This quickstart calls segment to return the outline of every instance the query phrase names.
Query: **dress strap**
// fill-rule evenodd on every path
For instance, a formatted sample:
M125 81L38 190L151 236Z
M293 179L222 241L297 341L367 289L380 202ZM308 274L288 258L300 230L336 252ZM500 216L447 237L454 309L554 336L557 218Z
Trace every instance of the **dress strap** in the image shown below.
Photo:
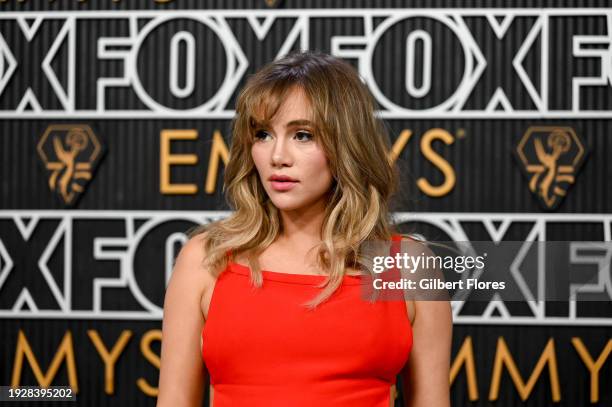
M392 243L391 241L390 253L389 253L391 257L395 257L395 256L401 249L401 244L402 236L398 234L393 234L391 237ZM387 276L395 279L401 277L400 271L394 266L393 269L389 270Z
M393 257L396 253L400 251L401 247L402 235L400 234L393 234L391 238L392 241L391 246L391 253L390 253Z

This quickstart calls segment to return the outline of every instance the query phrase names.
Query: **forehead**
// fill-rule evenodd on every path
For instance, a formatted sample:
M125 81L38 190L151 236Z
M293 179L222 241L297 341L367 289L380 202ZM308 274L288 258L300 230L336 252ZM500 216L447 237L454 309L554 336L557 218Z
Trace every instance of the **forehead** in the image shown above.
M277 122L283 124L293 120L301 119L313 121L312 105L309 98L303 90L299 86L294 86L281 95L273 95L269 94L265 96L259 105L254 107L253 117L257 123L273 123Z

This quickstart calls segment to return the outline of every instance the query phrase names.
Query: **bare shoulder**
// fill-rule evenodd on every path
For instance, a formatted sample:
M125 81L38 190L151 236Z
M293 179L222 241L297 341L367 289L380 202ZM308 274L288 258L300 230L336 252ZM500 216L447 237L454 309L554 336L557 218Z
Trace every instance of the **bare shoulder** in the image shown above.
M179 284L187 289L191 288L200 290L200 295L211 284L214 279L210 272L204 267L205 252L204 245L206 237L205 233L201 233L191 238L183 245L176 259L172 275L171 281Z
M173 310L180 309L185 307L195 313L202 314L200 303L208 291L214 284L214 278L204 265L205 253L204 245L206 237L203 233L192 237L184 244L176 258L172 272L166 291L164 301L164 314L171 314ZM185 312L184 308L181 312Z
M413 300L414 314L414 319L416 319L418 314L422 315L422 319L427 318L431 324L430 328L442 334L448 333L452 328L452 314L450 302L446 296L446 291L443 293L432 294L423 296L428 300ZM428 246L426 241L416 240L409 238L405 238L409 241L404 248L410 256L421 256L428 257L436 255L434 251ZM441 270L434 268L421 270L428 273L427 277L445 279Z
M444 314L444 310L439 309L445 307L443 304L442 307L431 302L418 301L413 298L409 298L405 300L408 315L411 325L414 325L417 315L417 308L421 315L425 315L432 316L432 307L435 314L440 311ZM426 242L420 240L407 235L402 235L401 244L402 253L405 253L409 256L433 256L434 252L427 246Z
M193 266L197 266L201 265L205 255L204 250L204 245L206 237L206 233L201 233L190 238L183 246L180 251L178 257L177 255L176 263L189 264Z

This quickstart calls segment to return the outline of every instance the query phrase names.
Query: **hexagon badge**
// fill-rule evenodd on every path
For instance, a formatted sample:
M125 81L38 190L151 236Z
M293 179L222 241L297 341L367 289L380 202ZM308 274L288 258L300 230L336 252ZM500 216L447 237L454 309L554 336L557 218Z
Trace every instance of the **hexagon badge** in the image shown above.
M48 185L51 190L56 193L66 206L71 206L75 204L78 198L84 191L87 185L92 178L94 171L98 164L103 152L103 148L95 134L88 125L78 124L62 124L60 125L50 125L41 138L37 146L38 153L49 175Z
M555 210L565 197L570 186L575 183L576 174L583 165L587 152L586 147L571 127L551 126L534 126L527 129L517 146L515 152L523 173L527 178L530 191L535 195L543 208L549 210Z

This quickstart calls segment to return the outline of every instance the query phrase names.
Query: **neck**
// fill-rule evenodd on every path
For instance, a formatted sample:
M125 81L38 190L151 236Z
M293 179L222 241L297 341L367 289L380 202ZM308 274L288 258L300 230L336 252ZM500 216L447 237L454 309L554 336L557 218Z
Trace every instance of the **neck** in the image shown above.
M280 211L282 226L282 230L279 234L278 241L291 247L312 247L321 242L321 233L325 212L326 203L322 200L299 210L285 211Z

